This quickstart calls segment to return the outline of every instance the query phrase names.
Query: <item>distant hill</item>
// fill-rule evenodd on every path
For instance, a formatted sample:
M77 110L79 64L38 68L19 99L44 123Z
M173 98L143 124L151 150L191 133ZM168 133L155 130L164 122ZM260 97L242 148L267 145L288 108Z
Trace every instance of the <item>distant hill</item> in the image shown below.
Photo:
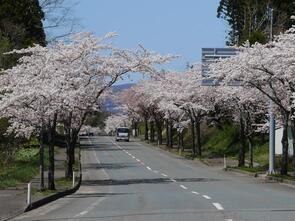
M129 83L127 84L113 85L112 88L112 90L114 94L118 94L122 92L122 91L130 88L136 84L132 83ZM113 102L111 99L108 99L103 106L104 106L104 110L111 113L115 113L118 112L117 107Z

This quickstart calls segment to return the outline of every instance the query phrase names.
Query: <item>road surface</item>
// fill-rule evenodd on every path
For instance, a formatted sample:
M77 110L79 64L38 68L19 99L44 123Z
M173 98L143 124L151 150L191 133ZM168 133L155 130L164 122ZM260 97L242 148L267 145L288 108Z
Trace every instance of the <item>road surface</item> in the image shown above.
M291 187L248 177L243 175L224 172L219 168L211 168L204 165L179 158L161 150L144 145L135 141L127 142L115 142L112 137L90 137L81 140L82 146L82 156L83 178L82 186L76 194L63 198L16 218L16 220L51 220L55 221L66 220L144 221L189 221L193 220L208 221L250 221L276 221L280 220L289 221L295 221L295 189Z

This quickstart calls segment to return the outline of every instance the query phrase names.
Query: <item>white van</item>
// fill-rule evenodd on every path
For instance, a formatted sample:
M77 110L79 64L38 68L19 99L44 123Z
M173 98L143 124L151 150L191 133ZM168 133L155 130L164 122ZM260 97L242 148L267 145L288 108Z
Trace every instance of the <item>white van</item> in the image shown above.
M125 127L118 127L116 130L116 141L124 140L125 141L129 142L129 128Z

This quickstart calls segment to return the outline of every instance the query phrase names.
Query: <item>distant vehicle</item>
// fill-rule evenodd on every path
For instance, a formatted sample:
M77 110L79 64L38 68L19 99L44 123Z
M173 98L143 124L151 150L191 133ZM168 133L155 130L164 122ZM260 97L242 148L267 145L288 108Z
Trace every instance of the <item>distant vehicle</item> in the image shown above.
M116 141L124 140L125 141L129 142L129 128L125 127L118 127L116 130Z

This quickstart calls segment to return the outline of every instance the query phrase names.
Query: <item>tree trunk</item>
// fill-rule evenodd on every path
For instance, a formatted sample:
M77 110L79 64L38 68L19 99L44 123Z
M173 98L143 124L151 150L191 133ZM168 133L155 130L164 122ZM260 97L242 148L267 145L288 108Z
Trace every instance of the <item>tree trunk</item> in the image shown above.
M245 166L245 153L246 147L245 134L245 130L243 118L242 113L240 113L240 144L239 157L239 161L238 166L241 167Z
M196 141L195 130L194 121L191 117L191 128L192 142L192 152L194 157L196 154L196 146L195 139Z
M252 169L253 165L253 147L252 140L249 136L248 138L249 146L249 160L250 158L249 167L251 167Z
M55 170L54 158L54 154L55 136L55 132L57 119L57 115L55 112L53 122L52 121L52 125L49 126L48 136L49 146L48 152L49 150L49 159L48 176L48 189L51 190L55 190L54 174Z
M184 130L182 130L181 133L181 146L183 152L184 150Z
M148 140L148 119L146 118L144 119L145 125L145 140Z
M152 120L150 123L150 140L151 142L155 142L155 132L154 123Z
M177 130L177 150L179 151L181 148L181 132Z
M295 177L295 119L293 118L292 117L291 124L291 129L292 137L293 151L292 164L293 170L293 174Z
M137 137L138 135L137 121L136 123L134 120L133 124L134 132L134 137Z
M39 146L40 144L39 149L39 168L40 178L39 189L40 191L44 191L45 190L44 181L44 133L43 128L40 133Z
M162 122L160 120L156 120L155 124L156 122L157 134L157 141L159 145L162 145L162 141L163 143L162 138Z
M288 169L288 124L289 116L285 116L283 128L283 134L281 142L282 144L282 154L281 171L281 175L287 175Z
M71 130L72 112L70 112L68 118L64 124L66 135L66 163L65 178L68 179L72 178L72 172L73 174L72 166L73 164L71 154L72 154L71 139Z
M173 147L173 129L172 122L169 122L169 134L168 132L169 136L169 148L172 149Z
M198 156L201 157L202 155L201 139L201 134L200 125L200 121L198 118L195 120L196 136L197 152Z
M167 119L166 121L166 146L169 147L169 141L170 143L169 138L169 124Z

